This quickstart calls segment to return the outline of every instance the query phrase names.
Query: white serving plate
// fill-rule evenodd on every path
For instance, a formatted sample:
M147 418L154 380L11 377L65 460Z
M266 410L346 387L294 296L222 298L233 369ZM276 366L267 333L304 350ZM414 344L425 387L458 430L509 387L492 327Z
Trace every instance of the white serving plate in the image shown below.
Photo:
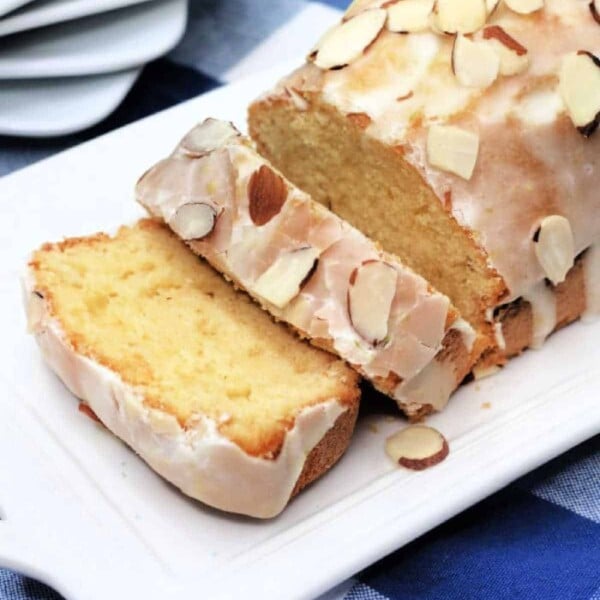
M30 137L45 137L69 134L95 124L110 114L121 102L136 80L141 70L137 69L94 76L50 79L0 81L0 134Z
M600 353L597 342L600 324L576 324L554 335L542 350L529 352L511 362L500 375L461 388L445 412L429 420L450 439L451 454L441 465L419 473L395 468L383 452L384 438L404 422L377 414L361 421L350 449L337 467L293 501L280 517L266 522L221 514L185 497L150 470L118 440L77 411L77 402L43 363L33 340L26 335L18 279L29 252L44 241L109 229L143 214L132 200L134 181L152 162L165 155L188 128L208 115L244 122L246 104L285 71L286 67L205 95L15 173L0 181L0 328L4 342L0 347L0 515L0 565L22 571L51 584L69 600L98 600L128 598L187 600L192 593L211 600L224 598L297 599L315 597L371 563L600 430Z
M157 0L71 22L20 34L3 41L0 51L0 79L48 78L106 73L135 67L159 57L175 46L183 34L187 18L187 0Z
M37 2L18 11L13 14L0 19L0 37L19 32L63 22L144 2L150 0L95 0L91 2L87 0L47 0L41 3ZM2 5L0 1L0 15Z

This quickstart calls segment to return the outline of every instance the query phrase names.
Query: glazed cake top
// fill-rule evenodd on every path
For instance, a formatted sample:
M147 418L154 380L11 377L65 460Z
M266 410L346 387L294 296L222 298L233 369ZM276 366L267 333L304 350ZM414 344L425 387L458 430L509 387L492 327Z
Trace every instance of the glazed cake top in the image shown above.
M598 0L491 0L399 0L390 2L360 0L351 5L341 23L325 34L310 54L305 65L281 82L275 93L305 110L315 94L344 113L358 115L368 134L401 150L405 159L417 169L460 224L470 229L507 285L505 301L525 294L546 277L555 284L563 280L576 255L600 239L600 132L596 132L600 109L600 22Z

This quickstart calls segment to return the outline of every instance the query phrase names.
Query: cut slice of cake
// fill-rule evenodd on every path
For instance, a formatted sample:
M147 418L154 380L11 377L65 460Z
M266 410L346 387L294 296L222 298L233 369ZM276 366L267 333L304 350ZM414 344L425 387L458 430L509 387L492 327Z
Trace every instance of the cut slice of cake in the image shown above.
M350 440L358 410L359 394L356 374L337 358L300 341L266 315L245 294L238 292L207 264L198 260L163 224L148 220L121 229L113 238L103 234L45 245L33 254L25 281L25 295L29 324L48 364L76 396L85 401L105 426L135 450L156 471L191 497L222 510L263 518L279 514L291 497L330 468L342 455Z
M600 116L600 21L593 2L562 0L532 2L467 0L405 0L386 2L362 0L353 3L341 22L321 39L304 65L250 107L249 128L259 150L290 180L395 254L449 296L465 318L489 339L489 348L481 365L499 364L528 346L539 346L550 332L585 313L600 312L600 133L596 131Z
M137 199L152 215L162 218L190 247L253 297L278 320L284 321L314 344L338 354L374 384L376 388L392 397L409 416L416 419L445 406L449 396L469 371L480 350L473 331L453 307L447 297L433 290L428 283L347 223L284 179L230 123L209 119L188 133L170 156L148 171L137 184Z

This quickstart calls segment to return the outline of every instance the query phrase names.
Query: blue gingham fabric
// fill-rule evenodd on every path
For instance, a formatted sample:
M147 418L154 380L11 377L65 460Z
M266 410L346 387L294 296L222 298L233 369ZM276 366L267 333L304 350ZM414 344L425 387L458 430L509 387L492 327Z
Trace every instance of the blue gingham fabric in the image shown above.
M542 600L600 600L600 434L456 517L360 573L327 596L327 600L481 600L511 599ZM87 139L202 93L222 84L269 66L275 58L282 60L302 55L328 24L336 21L347 0L332 0L319 3L300 0L191 0L190 19L186 36L170 55L147 65L122 105L105 121L82 133L50 140L30 140L0 137L0 176ZM57 600L60 596L42 584L0 568L0 599L21 600ZM258 592L248 598L261 598Z

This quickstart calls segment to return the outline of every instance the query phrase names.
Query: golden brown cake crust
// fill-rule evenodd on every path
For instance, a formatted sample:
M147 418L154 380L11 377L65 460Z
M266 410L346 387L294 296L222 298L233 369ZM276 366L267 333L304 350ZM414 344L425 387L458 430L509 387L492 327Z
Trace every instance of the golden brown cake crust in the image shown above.
M346 411L340 415L333 426L313 449L308 456L303 469L292 492L291 498L331 468L341 457L349 446L354 429L358 414L359 404L358 397L348 407Z
M501 324L505 343L505 348L504 352L497 348L485 353L478 363L478 367L483 368L505 364L508 359L521 353L531 345L533 334L533 318L531 306L526 300L520 298L498 309L495 320ZM578 319L586 309L583 259L581 255L568 274L564 282L554 286L547 284L553 290L556 300L556 322L555 331Z

